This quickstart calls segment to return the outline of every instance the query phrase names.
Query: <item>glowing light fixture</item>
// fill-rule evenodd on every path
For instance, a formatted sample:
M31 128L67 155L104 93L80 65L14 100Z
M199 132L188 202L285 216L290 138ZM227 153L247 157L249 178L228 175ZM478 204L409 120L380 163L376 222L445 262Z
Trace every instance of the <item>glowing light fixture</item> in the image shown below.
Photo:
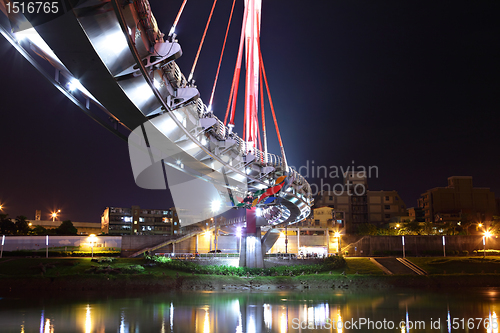
M95 234L91 234L90 236L89 234L88 240L89 244L91 247L92 253L91 257L93 260L93 249L95 245L97 242L97 238Z
M215 212L219 211L220 207L221 207L221 203L220 200L216 199L211 202L211 208L212 212Z
M82 86L78 80L73 78L73 80L72 78L68 84L68 90L72 92L73 91L76 89L79 89L79 91L81 86L82 88Z
M62 210L58 210L56 211L55 211L51 213L52 221L54 222L57 217L58 217L58 213L62 212L60 211Z

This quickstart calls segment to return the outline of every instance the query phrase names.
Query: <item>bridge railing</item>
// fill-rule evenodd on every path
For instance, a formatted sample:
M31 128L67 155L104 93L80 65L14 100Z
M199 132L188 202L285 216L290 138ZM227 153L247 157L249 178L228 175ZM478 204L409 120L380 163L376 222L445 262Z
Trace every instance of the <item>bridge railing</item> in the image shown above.
M239 258L239 253L186 253L156 252L157 253L153 253L157 256L163 256L168 257L174 259L188 259L192 260L197 259L203 259L226 258Z
M220 140L227 139L229 131L228 127L211 112L207 112L207 108L200 98L197 102L199 106L197 106L202 117L208 117L216 119L216 123L214 126L214 135ZM308 203L312 200L312 195L310 186L306 179L302 175L292 168L288 167L288 173L294 179L294 183L302 187L295 194L299 195L305 199ZM283 158L277 155L269 153L266 154L262 151L258 149L251 149L251 153L255 155L257 160L258 161L263 164L275 167L283 167ZM230 138L236 140L238 153L242 155L246 154L250 152L246 142L238 136L233 134Z
M284 165L282 157L274 154L264 152L258 149L251 149L243 139L233 133L230 137L237 142L236 150L237 149L239 155L244 155L250 152L255 155L258 162L265 165L272 166L276 168L285 166ZM199 118L204 118L208 117L213 118L216 120L213 130L213 135L220 140L226 140L229 136L229 129L219 118L209 111L207 107L200 97L196 101L196 108ZM177 64L173 61L163 66L163 69L166 74L169 81L174 88L185 87L188 83ZM288 173L294 179L294 183L301 188L297 191L293 190L295 194L302 196L309 204L312 198L312 195L310 186L306 179L295 170L289 167L288 168Z

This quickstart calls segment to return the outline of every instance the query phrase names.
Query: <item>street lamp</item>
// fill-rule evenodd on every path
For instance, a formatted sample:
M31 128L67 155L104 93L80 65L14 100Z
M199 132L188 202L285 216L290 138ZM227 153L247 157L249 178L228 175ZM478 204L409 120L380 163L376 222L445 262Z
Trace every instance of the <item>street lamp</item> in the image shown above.
M90 234L92 235L89 235L88 241L91 247L92 254L91 255L91 259L93 259L93 249L97 241L97 238L95 234Z
M51 215L53 223L58 216L58 213L62 212L60 211L62 210L57 210L56 212L52 212Z
M2 235L1 247L0 258L4 257L3 256L3 251L5 240L5 235Z
M341 251L341 235L339 231L336 231L334 235L335 238L337 238L337 253L340 253Z
M446 243L445 241L445 237L443 234L442 238L443 250L443 256L446 257L445 247Z
M405 236L402 236L402 240L403 252L403 258L405 258Z
M491 232L489 231L485 231L483 238L483 257L484 259L486 254L485 249L486 239L490 237L491 236Z

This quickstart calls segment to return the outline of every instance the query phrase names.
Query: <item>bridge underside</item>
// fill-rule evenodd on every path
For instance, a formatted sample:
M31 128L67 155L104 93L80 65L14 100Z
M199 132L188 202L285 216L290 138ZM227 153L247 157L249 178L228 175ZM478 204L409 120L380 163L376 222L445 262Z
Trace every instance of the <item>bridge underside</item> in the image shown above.
M129 1L112 0L99 2L80 0L77 6L58 18L38 26L33 33L46 43L48 50L37 44L34 39L26 40L17 39L10 22L5 16L0 19L1 33L32 63L30 55L40 55L40 66L34 65L40 72L45 68L51 68L46 72L56 70L55 79L48 80L77 104L73 99L82 98L87 113L91 102L101 113L99 123L107 128L118 127L129 133L129 144L136 183L147 188L169 188L173 192L177 184L184 188L194 180L211 183L219 192L244 194L248 191L252 192L261 191L274 186L277 179L283 175L287 176L286 184L280 192L275 194L276 199L266 206L266 218L247 215L247 232L244 238L244 266L261 267L265 246L260 238L260 226L296 222L308 217L313 200L310 186L304 178L294 170L288 167L280 156L247 147L248 143L229 130L203 103L195 86L189 84L174 61L183 54L177 40L163 40L159 31L155 32L156 39L150 39L135 6ZM68 90L67 84L76 78L89 94ZM143 182L145 170L153 170L160 175L161 181ZM183 225L199 221L203 214L192 219L186 214ZM151 144L153 136L163 145L159 148ZM201 202L210 210L211 197ZM191 178L180 184L181 173ZM133 155L135 151L141 159L136 164ZM159 60L151 55L160 53L165 55ZM175 177L167 176L170 168ZM178 209L179 214L184 214L183 209ZM168 54L158 50L168 50Z

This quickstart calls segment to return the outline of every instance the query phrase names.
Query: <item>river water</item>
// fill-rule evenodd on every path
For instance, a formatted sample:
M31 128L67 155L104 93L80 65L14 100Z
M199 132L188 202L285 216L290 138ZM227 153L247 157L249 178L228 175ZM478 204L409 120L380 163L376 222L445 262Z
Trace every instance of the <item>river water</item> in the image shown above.
M320 292L293 291L261 293L239 292L201 292L124 294L53 294L42 297L24 296L16 297L1 295L0 302L0 332L74 333L108 332L125 333L154 332L205 333L318 332L476 332L499 333L499 328L496 319L500 312L500 289L491 288L466 291L457 290L453 293L392 290L381 292L356 292L327 290Z

